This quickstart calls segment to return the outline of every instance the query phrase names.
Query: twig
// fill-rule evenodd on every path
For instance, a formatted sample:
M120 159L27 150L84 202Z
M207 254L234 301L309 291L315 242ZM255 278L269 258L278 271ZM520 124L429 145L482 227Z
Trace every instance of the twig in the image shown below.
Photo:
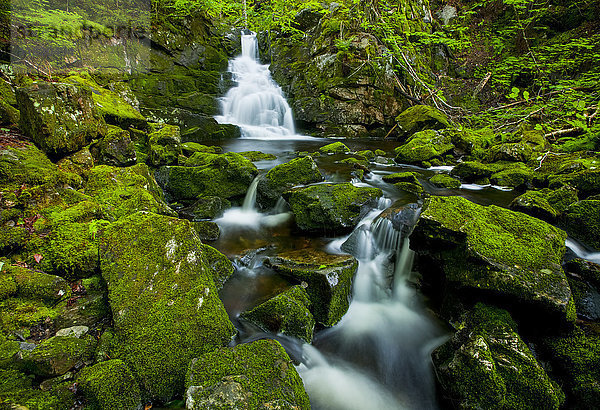
M588 127L591 127L592 125L592 123L596 116L597 116L600 109L600 106L596 107L594 108L596 108L594 113L593 113L589 116L587 118L588 123ZM592 109L595 107L589 107Z
M545 138L551 138L553 139L557 137L572 134L578 134L583 133L583 129L580 127L573 127L575 128L564 129L551 132L552 133L545 134Z
M396 128L397 128L398 124L395 124L393 128L388 132L384 138L385 139L387 139Z
M502 126L497 128L497 130L508 127L508 126L517 125L524 121L533 115L540 112L544 110L543 106L542 108L541 108L530 113L517 121L516 121L502 125Z
M540 169L542 166L543 161L545 160L550 153L550 151L547 151L541 159L539 163L539 166L534 169L534 172Z
M490 73L489 71L486 75L479 84L478 84L473 93L473 97L476 97L482 90L490 79L492 75L491 71Z

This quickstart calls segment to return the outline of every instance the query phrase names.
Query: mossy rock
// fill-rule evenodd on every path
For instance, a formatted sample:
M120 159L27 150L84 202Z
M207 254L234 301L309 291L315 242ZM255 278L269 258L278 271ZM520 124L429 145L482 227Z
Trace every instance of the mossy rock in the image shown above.
M69 298L71 294L71 288L66 280L60 277L41 272L37 272L29 269L17 266L4 267L5 274L13 278L16 285L16 290L19 295L26 298L30 298L39 299L55 303L63 299Z
M567 208L564 214L561 218L560 225L573 237L596 249L600 249L600 200L583 200L572 204Z
M180 210L179 211L179 215L188 219L195 220L213 219L222 215L225 210L231 207L231 202L226 199L215 196L208 196L206 197L201 197L191 205Z
M202 241L214 241L218 239L220 235L220 230L219 226L215 222L209 221L197 221L192 223L193 227Z
M76 283L80 290L76 295L76 297L71 300L54 320L54 326L61 328L65 328L75 326L85 326L93 328L103 321L110 319L110 309L108 303L106 284L100 275L96 275Z
M412 172L401 172L399 173L395 173L383 176L383 181L393 184L400 182L406 182L415 184L419 184L417 177L418 173Z
M178 126L163 124L153 124L152 129L148 136L149 142L149 152L148 161L150 165L155 166L169 165L177 163L179 156L182 152L180 131Z
M337 234L351 231L370 208L383 195L381 189L366 187L356 187L349 183L340 184L321 184L293 190L284 195L287 200L296 219L297 226L304 231Z
M99 135L104 135L106 124L96 109L91 90L82 87L78 87L71 84L37 82L30 86L17 89L17 102L21 114L20 127L25 134L34 141L37 146L48 155L55 158L64 156L70 153L78 151Z
M499 161L528 162L533 154L533 149L526 143L520 142L518 143L505 143L493 146L489 149L488 158L491 162Z
M141 210L168 215L175 215L174 211L165 203L161 189L145 164L138 164L131 167L121 168L102 165L93 168L90 172L85 189L85 193L104 206L106 216L115 219L130 215Z
M195 410L208 408L217 409L244 408L253 409L269 408L310 409L310 404L301 379L289 357L281 345L275 340L261 340L250 343L238 345L232 348L223 348L195 359L190 364L186 377L186 408Z
M565 268L568 272L571 272L575 274L579 277L593 285L596 289L600 290L600 265L584 259L579 258L575 258L566 263Z
M475 130L467 129L448 129L444 130L444 133L450 136L452 144L454 144L457 150L461 151L476 158L483 158L487 153L487 148L495 141L495 136L492 130L487 128Z
M16 251L22 248L27 241L29 237L29 233L24 227L16 226L2 226L0 233L0 254L7 254L11 252Z
M294 251L288 251L267 259L264 263L283 275L308 284L306 290L311 302L310 309L316 321L325 326L331 326L338 322L346 312L349 306L353 277L358 265L357 260L350 255L331 255L321 251L305 249Z
M371 150L364 150L356 152L356 154L361 156L367 159L367 160L371 160L375 159L376 155L380 155L381 154L376 154ZM385 152L383 152L383 155L385 155ZM380 151L382 150L377 150Z
M241 137L241 131L239 127L231 124L219 124L214 118L207 116L196 115L192 118L193 122L188 121L191 125L183 129L182 130L182 142L188 142L203 143L204 141L220 139L232 139Z
M526 316L536 314L541 317L547 317L546 321L537 320L540 325L557 326L556 318L564 323L573 321L575 317L570 289L560 264L565 250L566 233L536 218L494 206L483 207L460 197L432 197L426 201L424 209L411 237L411 247L422 257L423 271L427 282L436 283L443 282L443 294L456 294L462 297L485 297L492 294L507 307L519 304L528 306L528 310L520 312Z
M502 166L498 164L485 164L475 161L466 161L458 164L452 169L451 174L453 176L459 177L463 181L469 183L477 183L484 182L489 183L489 179L493 174L502 170Z
M540 408L549 409L558 409L564 401L564 394L558 385L551 380L521 337L517 334L515 323L506 311L481 304L477 304L474 308L466 314L457 332L452 339L435 350L432 355L435 369L445 397L451 402L462 408L510 409Z
M209 153L218 154L222 153L222 148L218 146L208 146L196 143L197 142L186 142L181 144L182 151L185 155L189 156L196 152L202 152Z
M311 156L301 158L297 158L283 164L278 165L268 171L264 177L260 179L257 188L257 201L262 207L267 208L273 207L279 198L284 192L297 185L303 185L323 181L324 178Z
M351 152L351 151L346 145L341 142L337 142L333 143L323 146L319 148L319 151L324 154L338 154Z
M420 197L424 196L425 192L423 187L419 182L415 183L407 182L398 182L393 185L397 188L401 190L412 194L415 195L420 198Z
M547 221L554 222L559 215L567 209L570 204L578 201L576 191L568 187L564 187L557 190L551 190L546 188L538 191L528 191L514 199L510 205L510 209L524 213Z
M0 300L0 333L6 333L19 332L28 335L32 327L48 327L52 328L55 320L64 312L67 301L54 301L50 302L45 300L20 297L19 295L15 294L4 300Z
M397 116L396 119L401 136L410 136L418 132L425 130L438 130L447 128L451 125L445 115L440 111L433 107L422 105L417 105L407 109Z
M564 175L555 175L549 177L549 188L554 189L559 188L565 185L568 185L578 190L579 198L584 199L590 196L600 194L600 170L596 169L594 170L588 169L581 171Z
M315 319L309 309L311 302L306 292L302 286L296 285L250 310L243 312L239 317L254 323L266 331L277 334L281 333L304 340L307 344L312 342L315 323Z
M5 148L0 150L0 181L4 184L9 183L39 185L48 183L57 185L61 182L66 182L68 176L49 160L47 156L35 146L31 144L20 148Z
M394 160L398 163L421 165L425 162L440 157L449 152L454 148L450 136L431 130L416 132L401 146L395 149L396 156Z
M511 166L507 166L504 170L495 173L490 176L490 181L495 185L519 188L530 186L534 177L534 171L523 164L518 162Z
M176 200L188 200L206 197L214 196L230 200L239 200L244 197L250 185L258 173L254 164L239 154L230 152L225 154L213 154L197 152L185 162L187 166L170 166L160 168L156 174L156 178L170 196Z
M253 162L262 161L268 161L277 159L277 156L273 154L260 152L261 151L246 151L244 152L240 152L240 155L244 156L247 159Z
M206 244L202 244L203 257L212 274L213 280L217 289L220 290L228 279L234 274L235 268L232 262L223 254L215 248Z
M78 391L87 399L89 403L102 410L137 410L142 407L141 398L141 394L136 380L126 364L120 360L108 360L83 369L77 376Z
M122 360L127 364L140 384L143 397L165 402L183 393L185 368L191 359L229 343L235 331L218 296L213 279L214 275L207 263L202 243L188 221L145 212L139 212L112 224L103 231L100 246L101 273L107 284L114 325L114 336L109 357Z
M454 189L460 188L461 184L460 180L456 179L449 175L445 174L437 174L429 179L429 182L436 186L441 188Z
M81 337L71 336L55 336L42 342L42 343L30 351L22 353L21 367L30 373L44 377L54 377L59 376L74 368L76 365L80 365L91 358L96 342L94 338L90 335L82 335Z
M94 167L95 163L94 158L90 152L89 148L86 147L81 150L73 154L67 156L63 158L57 162L58 167L63 171L79 175L87 179L90 170Z
M137 161L136 146L131 140L129 132L115 126L109 126L106 134L98 143L90 145L90 152L93 156L96 164L103 165L107 165L123 167L135 165Z
M600 337L595 334L588 334L577 328L570 333L563 336L546 338L542 344L549 356L553 368L556 372L556 376L565 382L565 388L568 394L568 408L579 409L599 408L600 404L600 386L598 382L600 378L600 369L597 364L600 359Z
M26 408L30 410L70 410L75 404L75 395L72 391L73 381L58 382L54 384L47 390L42 390L33 385L33 381L31 377L17 370L7 369L0 369L0 407L12 409L21 409Z

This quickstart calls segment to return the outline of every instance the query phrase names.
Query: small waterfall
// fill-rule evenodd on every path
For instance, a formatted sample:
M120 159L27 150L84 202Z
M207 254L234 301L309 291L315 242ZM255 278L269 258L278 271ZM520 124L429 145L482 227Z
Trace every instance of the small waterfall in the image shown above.
M258 48L256 35L253 33L241 35L242 54L230 62L229 69L237 85L229 90L221 102L222 106L222 115L215 117L219 123L230 123L240 126L242 133L242 137L257 139L276 139L296 137L292 111L284 96L280 87L273 81L269 70L269 66L260 64L258 60Z
M257 187L259 180L259 176L257 176L252 182L247 191L242 207L242 211L253 211L255 210L257 191Z

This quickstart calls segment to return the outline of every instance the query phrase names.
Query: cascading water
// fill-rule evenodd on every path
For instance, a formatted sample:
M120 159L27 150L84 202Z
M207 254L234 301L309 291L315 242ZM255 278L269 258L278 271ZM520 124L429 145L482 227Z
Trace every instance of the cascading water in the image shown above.
M258 60L258 48L256 34L241 35L242 54L229 62L229 69L237 85L229 90L222 100L222 115L216 117L218 122L238 125L241 129L242 137L256 139L276 139L296 137L292 111L284 96L280 87L275 83L271 77L268 65L262 65Z

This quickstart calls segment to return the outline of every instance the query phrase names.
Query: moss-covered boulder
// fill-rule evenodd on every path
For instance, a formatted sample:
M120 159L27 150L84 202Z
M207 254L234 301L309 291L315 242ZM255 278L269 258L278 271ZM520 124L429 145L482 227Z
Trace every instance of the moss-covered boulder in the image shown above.
M321 184L293 190L285 195L295 216L297 226L302 230L312 232L320 232L335 234L351 231L365 214L383 194L380 189L367 187L356 187L349 183L340 184Z
M552 175L548 178L549 182L549 187L555 189L567 185L577 189L580 199L585 199L590 196L600 194L600 169L586 169L581 171L562 175Z
M182 152L180 131L178 126L163 124L153 124L153 132L149 133L148 137L149 143L149 150L148 163L153 166L169 165L177 163L179 156Z
M426 195L425 192L424 188L419 182L415 183L409 182L398 182L393 185L397 188L401 190L412 194L420 198L421 197L425 195Z
M213 219L222 215L225 210L231 207L231 202L226 199L215 196L208 196L206 197L201 197L189 206L181 209L178 212L181 217L188 219L195 220Z
M29 86L17 89L17 101L20 112L20 128L38 147L51 157L61 157L79 150L99 135L103 135L106 125L96 109L92 96L92 92L88 89L70 84L36 82Z
M209 153L218 154L222 153L222 148L219 146L208 146L193 142L186 142L181 144L182 151L185 155L189 156L196 152L204 152Z
M415 133L408 139L406 143L395 149L396 156L394 160L398 163L421 165L425 162L441 156L451 151L454 147L449 136L432 130L428 130Z
M533 170L522 163L517 162L512 166L507 166L499 172L493 173L490 177L490 182L497 185L518 188L530 186L535 175Z
M102 410L137 410L142 408L141 395L137 382L126 364L120 360L108 360L83 369L77 376L78 391L86 398L89 404L93 405Z
M251 343L238 345L232 348L223 348L195 359L190 364L186 377L186 408L196 410L209 408L216 409L246 408L251 409L266 409L273 408L310 410L310 404L301 379L289 357L281 345L275 340L260 340Z
M551 190L546 188L538 191L528 191L514 199L510 205L510 209L528 214L535 217L551 222L555 221L558 216L567 209L569 205L577 201L577 192L569 187L564 187L557 190Z
M447 174L440 173L435 175L429 179L429 182L434 185L441 188L453 189L460 188L461 184L460 180L457 179Z
M210 221L196 221L192 223L193 227L202 241L214 241L218 239L220 235L220 229L217 223Z
M595 288L600 290L600 265L584 259L579 258L575 258L566 263L565 268L567 271L573 273L580 278L592 284Z
M13 148L9 147L0 149L0 186L7 184L13 184L17 185L27 184L32 185L51 184L56 185L67 180L67 175L63 172L53 163L48 158L44 153L39 150L36 146L30 144L23 147L17 148Z
M3 408L12 409L47 410L45 409L60 410L68 410L75 405L75 394L72 392L73 382L69 377L62 377L55 379L55 383L53 383L43 390L34 384L34 380L29 376L17 370L10 369L0 369L0 404Z
M217 289L220 290L228 279L233 275L235 268L232 262L223 254L215 248L206 244L202 244L203 258L212 275L213 280Z
M141 210L168 215L175 215L174 211L170 209L164 200L162 191L154 178L145 164L138 164L131 167L123 168L112 167L103 165L95 167L91 170L85 188L85 193L104 206L106 215L114 219L129 215Z
M110 305L114 322L114 335L110 357L122 360L127 364L140 384L143 395L164 402L183 392L185 367L191 359L227 344L235 331L218 296L213 279L214 274L206 262L202 244L188 221L144 212L140 212L113 223L103 231L100 246L101 271L108 288Z
M331 326L339 321L348 309L353 277L358 265L357 260L350 255L331 255L321 251L305 249L294 251L288 251L267 259L264 263L283 275L300 282L307 282L306 290L311 302L310 308L316 321L326 326Z
M98 275L76 282L74 287L73 298L69 300L54 321L55 326L61 328L76 326L85 326L92 328L110 317L110 309L108 303L106 284L100 275Z
M135 165L137 161L136 146L131 140L129 132L115 126L109 126L106 134L97 144L93 144L90 148L90 152L93 156L96 164L99 164L124 167L127 166Z
M0 125L14 125L18 124L20 115L19 111L16 103L15 92L12 86L7 82L3 79L0 79Z
M432 355L437 377L440 382L444 397L460 408L513 409L535 408L558 409L564 401L564 394L558 385L550 379L526 344L517 333L516 325L506 311L481 304L477 304L474 309L467 313L460 324L457 332L448 342L436 349Z
M496 172L500 171L501 167L496 164L485 164L475 161L466 161L458 164L452 169L451 174L453 176L458 177L463 181L469 183L489 183L489 178Z
M229 152L224 154L196 153L186 161L186 166L169 166L160 168L156 174L157 181L161 184L169 195L176 200L195 199L199 197L205 197L214 196L230 200L239 200L244 197L250 185L258 173L257 169L251 161L236 153Z
M63 171L72 173L80 175L85 178L87 178L90 169L94 167L95 163L94 158L89 149L86 147L81 150L73 154L67 156L63 158L57 162L58 167Z
M600 386L598 382L600 378L600 369L597 364L600 359L600 337L596 334L590 332L587 333L577 327L575 330L565 335L543 339L542 346L550 358L552 366L558 378L564 382L568 397L567 408L582 409L598 408L600 404Z
M438 130L446 128L451 125L445 115L440 111L433 107L422 105L419 105L408 108L395 118L398 126L401 136L410 136L418 132L425 130Z
M55 303L64 298L68 298L71 294L71 288L67 282L63 278L41 272L37 272L23 267L15 266L4 267L4 274L12 277L16 286L16 292L23 297L40 299Z
M346 145L341 142L337 142L333 143L323 146L319 148L319 151L324 154L339 154L348 153L351 151Z
M400 182L406 182L410 183L419 184L417 177L418 173L414 172L401 172L399 173L395 173L383 176L383 181L393 184Z
M483 207L460 197L432 197L426 201L424 209L411 237L411 246L420 256L421 269L427 281L443 288L441 293L457 295L462 298L488 297L492 295L505 306L512 307L519 305L528 307L517 313L530 318L536 315L536 324L556 327L558 318L562 323L575 321L575 312L568 283L560 264L565 250L566 232L530 216L494 206Z
M247 151L239 153L243 156L247 159L253 162L262 161L268 161L277 159L277 156L273 154L268 153L264 153L260 151Z
M212 117L200 115L194 115L193 118L184 118L190 125L182 130L182 142L191 142L202 143L207 140L209 141L219 139L231 139L241 137L241 131L238 126L231 124L220 124Z
M477 130L466 129L447 129L443 132L451 137L451 142L455 145L455 149L461 154L465 154L477 158L482 158L486 156L488 147L493 143L495 136L492 130L488 128L479 129Z
M517 143L505 143L492 146L489 150L488 155L488 159L493 162L496 161L502 161L525 162L529 161L533 153L532 147L528 144L523 142Z
M600 249L600 200L583 200L572 204L567 208L560 222L562 227L572 236L577 239L596 249Z
M22 351L20 366L29 373L44 377L55 377L64 374L76 366L80 366L92 358L93 351L97 342L91 335L83 334L84 335L55 336L42 342L31 351Z
M283 164L278 165L268 171L264 177L260 179L257 188L257 202L262 206L266 208L274 206L281 195L286 191L297 185L306 185L312 183L323 181L324 178L313 159L309 156L301 158L297 158Z
M311 304L310 300L306 292L302 286L296 285L248 311L242 313L239 317L254 323L266 331L274 333L281 333L301 339L308 343L312 342L315 320L309 308Z

